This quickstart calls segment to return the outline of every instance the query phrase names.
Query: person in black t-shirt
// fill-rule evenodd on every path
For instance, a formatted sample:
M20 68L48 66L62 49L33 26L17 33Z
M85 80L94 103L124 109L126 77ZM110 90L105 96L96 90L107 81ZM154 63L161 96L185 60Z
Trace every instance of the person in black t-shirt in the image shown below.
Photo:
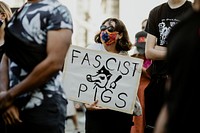
M163 105L163 103L165 95L165 84L167 77L168 79L167 70L167 63L165 59L167 48L166 48L168 44L167 37L171 30L173 26L174 26L179 22L181 21L180 17L184 15L186 11L192 8L192 3L186 0L168 0L168 2L162 4L154 8L150 11L148 19L147 26L145 30L148 34L147 33L147 38L145 50L145 54L147 59L151 59L153 64L149 67L151 79L149 84L145 90L145 108L146 124L145 133L152 133L154 129L155 123L161 108Z
M193 9L195 10L190 11L185 15L183 20L173 28L168 37L169 43L167 51L167 59L169 66L169 71L168 92L166 96L166 103L161 112L159 116L156 124L155 133L193 133L199 131L199 125L198 121L200 109L197 107L200 101L199 96L198 89L200 78L199 79L200 72L198 69L199 62L198 61L200 57L199 51L200 47L200 0L194 0Z

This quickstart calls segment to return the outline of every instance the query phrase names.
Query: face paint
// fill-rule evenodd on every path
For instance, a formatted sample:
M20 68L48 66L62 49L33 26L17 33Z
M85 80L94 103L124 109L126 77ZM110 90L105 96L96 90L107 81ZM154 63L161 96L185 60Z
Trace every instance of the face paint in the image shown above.
M111 44L116 42L116 39L118 32L107 32L109 31L105 32L107 31L102 31L100 35L101 38L107 46L111 45Z

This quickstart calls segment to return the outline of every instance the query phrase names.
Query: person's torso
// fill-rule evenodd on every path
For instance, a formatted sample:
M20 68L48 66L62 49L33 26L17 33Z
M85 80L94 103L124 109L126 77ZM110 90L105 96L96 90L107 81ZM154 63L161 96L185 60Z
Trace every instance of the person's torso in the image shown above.
M171 9L167 3L161 4L161 5L154 8L150 13L149 20L146 31L151 34L157 37L157 45L165 47L167 47L168 43L167 37L171 30L177 23L181 21L181 19L187 11L188 10L192 8L192 6L191 2L187 1L180 7L175 9ZM166 75L168 65L166 60L155 60L152 63L151 75L159 74L157 75Z
M156 36L157 38L157 45L167 47L168 41L167 43L167 38L169 33L174 26L179 22L181 21L181 19L187 11L188 10L192 8L191 2L187 1L186 0L185 4L180 7L175 9L171 9L167 3L165 3L155 8L151 11L149 20L147 28L147 32L151 34Z
M55 30L63 28L67 28L68 29L73 30L72 18L71 17L69 10L58 2L56 1L46 0L44 0L37 3L27 3L17 12L14 15L8 24L8 28L27 42L30 42L30 44L35 45L47 45L47 32L51 30ZM64 99L65 97L61 83L62 72L61 71L57 73L44 85L34 89L34 91L30 93L25 93L25 94L18 97L19 102L15 102L20 106L26 109L27 108L33 108L42 104L44 97L48 97L54 95L55 94L63 96ZM11 60L10 61L10 66L9 70L10 84L9 83L10 88L11 88L21 82L24 78L28 76L29 72L27 72L23 69L15 62ZM26 103L21 104L20 102L26 101L24 100L28 100L28 103L24 102Z

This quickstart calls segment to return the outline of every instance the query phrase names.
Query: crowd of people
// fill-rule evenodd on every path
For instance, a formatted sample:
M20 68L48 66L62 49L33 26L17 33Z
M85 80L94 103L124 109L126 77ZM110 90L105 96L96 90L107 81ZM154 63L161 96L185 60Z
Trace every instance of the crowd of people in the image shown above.
M139 58L143 60L143 65L137 94L133 112L134 113L130 114L110 109L98 105L98 100L92 102L92 104L84 103L85 125L85 133L92 133L177 133L196 132L198 127L197 122L193 122L198 116L198 100L197 91L199 76L198 67L198 53L200 41L200 0L195 0L191 2L187 0L167 0L166 2L156 6L149 12L148 18L142 21L141 30L135 34L135 43L131 43L129 37L128 30L121 19L109 17L101 23L99 31L94 37L94 44L87 45L86 49L101 51L135 58ZM72 44L73 26L73 22L70 10L65 6L56 0L28 0L23 6L14 11L4 2L0 1L0 105L0 133L7 133L19 132L24 133L65 133L66 121L70 118L73 120L76 133L80 133L76 111L73 101L70 101L67 97L62 84L63 67L67 51ZM135 46L135 52L131 55L127 53ZM194 70L197 77L193 75Z

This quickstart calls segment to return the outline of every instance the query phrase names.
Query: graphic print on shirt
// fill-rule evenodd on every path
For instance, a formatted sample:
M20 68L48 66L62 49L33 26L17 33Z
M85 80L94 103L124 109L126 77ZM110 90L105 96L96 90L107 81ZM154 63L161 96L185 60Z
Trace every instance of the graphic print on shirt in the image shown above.
M160 45L162 46L166 44L167 44L167 40L166 39L168 35L171 30L171 29L174 25L178 23L178 20L176 19L162 19L160 23L158 24L160 35Z

